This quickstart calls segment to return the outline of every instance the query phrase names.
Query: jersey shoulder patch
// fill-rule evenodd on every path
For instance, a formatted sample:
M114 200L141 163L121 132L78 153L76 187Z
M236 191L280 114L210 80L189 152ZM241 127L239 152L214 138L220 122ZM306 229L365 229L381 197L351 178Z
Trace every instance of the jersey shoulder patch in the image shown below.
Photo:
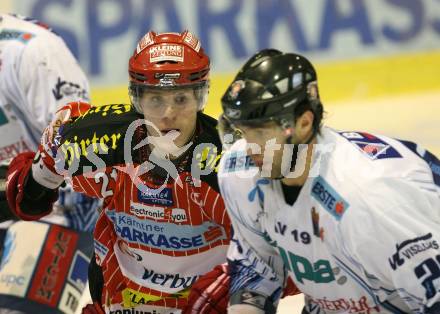
M96 161L93 162L95 155L108 166L116 164L123 161L123 148L125 137L132 123L141 118L131 105L116 104L97 107L92 107L80 115L64 124L60 127L59 132L60 138L59 147L65 161L65 167L71 166L74 162L82 166L87 165L96 165Z
M388 143L374 135L364 132L341 131L337 133L354 145L359 151L372 160L384 159L391 158L402 158L401 154L392 146Z

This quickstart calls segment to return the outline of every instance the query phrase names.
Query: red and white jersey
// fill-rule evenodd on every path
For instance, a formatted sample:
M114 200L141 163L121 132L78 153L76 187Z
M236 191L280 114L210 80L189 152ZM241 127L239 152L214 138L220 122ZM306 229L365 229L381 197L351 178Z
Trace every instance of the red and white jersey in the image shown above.
M104 209L101 213L95 229L95 251L97 262L103 269L104 287L102 302L110 313L127 310L161 313L178 313L186 304L191 285L202 275L226 260L226 253L229 242L230 222L218 191L216 165L220 158L221 146L215 127L217 121L199 113L197 131L189 154L176 165L176 177L170 178L163 184L163 174L157 166L140 177L133 175L139 165L150 160L149 147L133 148L147 135L144 127L130 128L140 117L130 105L111 105L91 108L85 103L76 103L61 111L43 136L43 145L40 150L41 159L32 167L35 180L52 189L64 178L54 171L54 163L61 160L64 168L69 167L73 169L68 175L75 190L104 199ZM207 173L196 177L194 167ZM201 143L210 144L206 148L198 149ZM49 147L49 151L43 150L43 146ZM52 153L58 148L57 154Z

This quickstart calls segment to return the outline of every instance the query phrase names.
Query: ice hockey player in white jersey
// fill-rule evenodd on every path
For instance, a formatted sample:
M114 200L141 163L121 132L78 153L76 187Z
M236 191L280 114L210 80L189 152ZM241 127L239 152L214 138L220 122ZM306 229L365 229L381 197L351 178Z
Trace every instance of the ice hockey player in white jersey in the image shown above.
M221 160L219 172L220 189L233 224L234 236L228 255L231 278L229 313L274 313L286 278L290 277L305 296L305 313L440 313L440 162L435 156L413 143L361 132L341 132L322 125L323 107L319 97L316 74L313 65L300 55L272 50L263 50L252 57L242 68L222 98L223 113L220 123L224 142L233 145Z
M85 75L62 39L42 24L38 24L29 19L22 17L5 14L0 14L0 39L1 65L0 76L1 122L2 132L0 155L0 161L14 156L18 152L34 150L38 147L42 132L47 125L52 120L57 109L69 102L78 100L89 101L89 84Z
M45 223L18 221L9 209L5 193L5 176L10 159L23 152L33 151L37 149L43 130L53 118L56 111L68 102L89 100L89 83L84 73L62 39L44 25L34 20L7 14L0 14L0 164L0 223L0 248L2 257L0 267L0 313L74 313L82 295L89 298L87 288L87 269L88 261L93 253L92 231L98 216L97 208L100 204L98 200L73 192L67 186L61 190L55 208L55 214L45 218ZM39 207L36 203L32 210L38 213Z
M7 164L9 160L24 151L35 151L38 146L43 130L53 118L56 111L64 105L73 101L89 101L89 83L78 63L62 39L45 25L37 21L19 16L4 14L0 14L0 157L0 163ZM77 207L72 210L64 211L64 215L54 216L52 218L75 229L85 231L91 231L97 218L97 211L88 209L96 206L97 201L77 193L69 193L71 189L67 188L60 192L59 201L57 205L59 209ZM0 191L0 222L9 218L4 193ZM6 166L0 168L0 179L6 172Z

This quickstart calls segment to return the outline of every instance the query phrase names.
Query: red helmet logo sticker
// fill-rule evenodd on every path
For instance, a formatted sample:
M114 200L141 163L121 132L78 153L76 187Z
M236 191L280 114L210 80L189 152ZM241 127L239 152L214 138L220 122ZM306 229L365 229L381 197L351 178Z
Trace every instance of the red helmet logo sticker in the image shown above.
M190 32L186 32L186 33L184 36L183 41L187 44L193 49L198 53L201 47L201 44L197 37L193 34Z
M150 58L150 62L153 63L153 62L168 61L183 62L184 58L184 50L182 45L174 44L164 44L160 45L151 46L149 50Z
M153 36L152 32L148 32L148 33L144 35L138 43L136 49L136 53L138 54L143 50L149 46L154 43Z

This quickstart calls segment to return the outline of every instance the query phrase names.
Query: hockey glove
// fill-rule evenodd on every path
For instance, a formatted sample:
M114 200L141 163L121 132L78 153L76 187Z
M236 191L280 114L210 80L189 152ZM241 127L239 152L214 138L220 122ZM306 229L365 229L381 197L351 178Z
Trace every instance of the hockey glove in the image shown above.
M191 288L190 294L188 300L188 306L183 312L183 314L204 314L227 313L227 306L229 299L229 290L230 278L227 273L227 264L225 263L216 266L213 270L200 277Z
M7 200L6 193L6 181L8 168L10 163L11 159L7 159L9 160L5 160L0 163L0 223L9 220L17 220L17 218L12 212L9 207Z
M95 302L92 304L87 304L82 310L81 314L105 314L104 310L102 308L99 303Z
M12 212L20 218L24 220L36 220L50 213L52 207L58 196L57 189L49 189L39 184L33 179L32 170L33 159L36 154L33 152L26 152L18 155L12 160L7 173L6 190L7 201Z

